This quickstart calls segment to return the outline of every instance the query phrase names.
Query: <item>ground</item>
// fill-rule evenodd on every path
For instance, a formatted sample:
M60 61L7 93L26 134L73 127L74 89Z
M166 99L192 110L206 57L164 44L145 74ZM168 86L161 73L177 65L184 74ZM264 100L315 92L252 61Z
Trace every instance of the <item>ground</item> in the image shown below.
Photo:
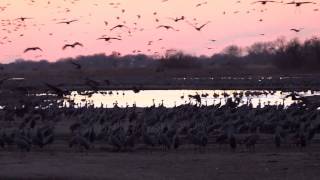
M239 150L232 152L226 147L222 150L216 147L215 148L198 151L191 148L183 148L177 151L164 152L160 150L142 150L134 152L120 153L116 153L99 151L86 153L62 152L54 152L42 151L23 154L16 152L0 152L0 179L68 179L87 179L138 180L142 179L151 180L189 180L200 179L229 180L233 179L242 180L318 180L320 176L320 152L318 148L309 148L302 151L295 148L286 148L278 150L272 148L260 147L254 152L250 152Z

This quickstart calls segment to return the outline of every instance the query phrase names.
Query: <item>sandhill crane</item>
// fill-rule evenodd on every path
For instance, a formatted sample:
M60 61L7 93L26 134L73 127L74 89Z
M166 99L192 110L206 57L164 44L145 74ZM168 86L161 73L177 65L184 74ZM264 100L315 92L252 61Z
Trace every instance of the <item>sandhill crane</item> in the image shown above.
M26 48L24 51L24 53L26 53L30 51L37 51L35 50L43 51L41 48L37 47L29 47L31 48Z
M174 149L178 149L180 147L181 143L181 141L178 134L175 134L173 138L173 142L171 143L173 143L173 147Z
M140 89L136 86L135 85L132 89L134 93L139 93L140 91Z
M188 131L188 138L190 142L191 143L201 148L202 146L202 148L206 147L206 146L208 143L208 137L206 133L202 130L200 130L192 129Z
M267 0L261 0L263 1L258 1L252 2L252 4L261 3L259 4L266 5L268 3L280 3L282 2L274 1Z
M294 6L299 7L304 4L316 4L316 3L311 1L299 2L292 1L292 2L287 3L285 4L292 5L296 5Z
M77 22L79 20L70 20L68 21L63 21L56 23L59 24L67 24L68 25L74 22Z
M167 25L159 25L158 27L157 25L157 29L162 28L164 28L168 30L171 29L177 31L179 30L177 30L171 26Z
M81 69L82 67L80 64L73 61L70 61L71 64L75 66L76 69Z
M177 18L179 17L173 18L168 18L170 19L174 21L174 22L178 22L185 19L185 16L180 16L182 17Z
M61 89L55 86L48 83L43 83L48 87L53 91L55 91L53 92L59 96L57 97L64 97L66 95L70 94L68 91L64 90Z
M39 146L41 148L42 148L47 145L50 144L52 144L54 140L54 136L53 131L49 126L49 130L48 127L43 127L45 128L38 128L35 135L33 136L32 140L33 144Z
M24 17L20 17L15 20L17 20L24 21L28 19L32 19L33 18Z
M235 151L237 147L237 143L236 138L234 135L235 134L231 134L229 138L229 142L230 148L234 151Z
M100 83L96 81L89 78L86 78L85 80L85 84L91 88L92 88L93 91L97 92L99 89Z
M98 40L103 40L107 41L114 40L122 40L122 39L114 37L102 37L97 39Z
M292 31L293 31L297 33L303 30L303 28L298 29L294 28L293 28L289 30Z
M256 131L257 132L246 137L246 139L244 141L246 146L248 150L252 150L253 151L255 150L255 146L258 141L260 138L259 133L258 135L259 131L259 128L257 128Z
M72 44L65 44L62 48L64 51L67 47L76 48L74 47L79 46L83 47L83 44L79 43L80 42L76 42Z
M77 147L81 150L79 151L82 151L84 147L85 150L89 150L90 148L90 144L88 140L84 137L79 134L76 134L69 142L69 147L71 148L75 146L79 146Z
M282 127L278 125L276 128L274 136L274 143L277 148L280 148L282 139L281 135L282 129Z
M203 28L211 22L209 21L204 24L198 27L194 25L191 23L188 24L195 28L195 30L200 31L203 29L201 28Z
M20 134L16 134L14 140L14 142L17 146L22 152L24 151L29 152L31 149L31 140L24 136Z
M130 29L130 28L122 24L118 24L120 25L117 25L111 28L110 31L112 31L118 28L125 28Z
M196 4L196 7L199 7L208 3L207 2L206 0L205 2L203 2Z

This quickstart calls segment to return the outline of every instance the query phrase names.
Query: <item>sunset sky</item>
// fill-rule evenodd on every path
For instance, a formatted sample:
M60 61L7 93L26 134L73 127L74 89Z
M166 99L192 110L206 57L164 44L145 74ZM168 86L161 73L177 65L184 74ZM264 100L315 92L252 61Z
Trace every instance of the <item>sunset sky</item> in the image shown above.
M134 50L139 50L143 53L152 55L156 52L163 54L166 49L177 49L195 55L211 55L220 51L225 47L232 44L244 46L260 41L270 41L282 36L288 39L296 37L303 39L314 36L320 36L320 10L320 1L314 1L318 4L305 4L298 8L293 5L286 5L282 3L272 3L265 5L258 3L252 5L253 0L241 0L239 4L237 0L209 0L197 8L196 5L207 1L191 0L169 0L165 2L160 0L52 0L0 0L0 48L0 62L5 63L20 58L37 60L42 59L53 61L61 58L100 53L111 54L114 50L124 54L132 54ZM62 50L64 44L77 42L83 43L84 47ZM111 37L120 37L122 41L114 40L110 43L96 39L104 35ZM193 28L189 23L201 25L209 21L211 22L199 32ZM119 24L123 24L130 28L131 36L126 28L120 28L110 32L110 29ZM43 52L38 51L22 52L28 47L37 47L43 48ZM180 31L168 30L162 28L156 29L160 25L169 25ZM68 25L57 23L68 20L79 20ZM186 16L184 21L174 22L171 18L181 17ZM296 33L289 30L293 28L303 28L302 32ZM29 17L24 21L16 19L20 17ZM214 38L217 42L209 42ZM140 19L136 15L141 15ZM149 41L154 41L149 45ZM292 1L283 1L287 3ZM108 22L107 26L104 21Z

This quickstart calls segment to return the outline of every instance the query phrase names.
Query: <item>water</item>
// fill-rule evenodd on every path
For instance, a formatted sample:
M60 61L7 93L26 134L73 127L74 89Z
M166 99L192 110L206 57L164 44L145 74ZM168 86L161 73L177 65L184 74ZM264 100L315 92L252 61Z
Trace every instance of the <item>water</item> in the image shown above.
M291 98L284 98L291 93L290 92L274 91L265 91L231 90L146 90L135 93L130 90L125 91L100 91L95 93L91 92L86 92L92 95L83 95L83 93L79 94L78 92L72 92L68 98L74 101L76 107L81 107L87 105L94 105L94 107L101 107L101 106L109 108L114 107L115 103L120 107L125 107L127 106L132 107L134 104L138 107L149 107L153 105L158 106L163 104L166 107L170 108L176 106L182 105L187 103L196 104L196 100L192 98L190 99L187 95L194 95L198 94L201 96L201 103L204 105L210 105L217 104L221 102L222 105L225 104L227 98L239 97L241 101L240 105L245 104L250 100L255 108L260 103L262 107L267 104L274 105L280 104L284 103L286 107L294 102ZM300 95L307 96L316 95L320 95L320 92L306 91L308 92L296 92ZM71 105L66 99L64 103L67 106ZM207 97L204 97L200 95L207 95ZM227 93L230 96L226 96Z

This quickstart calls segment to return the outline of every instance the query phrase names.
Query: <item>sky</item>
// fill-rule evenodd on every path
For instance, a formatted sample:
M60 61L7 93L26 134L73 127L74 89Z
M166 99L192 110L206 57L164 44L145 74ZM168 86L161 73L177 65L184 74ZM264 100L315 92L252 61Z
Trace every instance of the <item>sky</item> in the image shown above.
M281 37L288 39L297 37L302 40L307 38L320 36L320 23L317 23L320 18L320 0L314 1L318 4L305 4L300 7L284 4L292 1L284 1L284 3L268 3L264 6L260 3L251 4L255 0L168 0L164 2L160 0L50 0L0 0L0 63L7 63L21 58L35 60L45 59L50 61L54 61L64 58L101 53L110 54L115 51L119 52L123 55L139 52L151 55L162 55L169 49L177 49L193 55L211 55L219 52L229 45L247 46L255 42L271 41ZM79 42L84 45L62 50L63 45ZM108 42L97 39L103 36L121 38ZM39 47L44 51L30 51L24 54L24 50L29 47ZM109 29L119 24L124 25L128 28L116 28L113 32ZM176 30L161 28L156 28L160 25L170 25ZM210 22L198 32L193 26L199 26L208 22ZM184 20L176 22L171 19L185 16ZM298 33L289 30L292 28L304 29ZM78 21L68 24L58 22L76 20ZM23 21L19 20L20 16L30 18ZM210 41L212 38L215 42Z

